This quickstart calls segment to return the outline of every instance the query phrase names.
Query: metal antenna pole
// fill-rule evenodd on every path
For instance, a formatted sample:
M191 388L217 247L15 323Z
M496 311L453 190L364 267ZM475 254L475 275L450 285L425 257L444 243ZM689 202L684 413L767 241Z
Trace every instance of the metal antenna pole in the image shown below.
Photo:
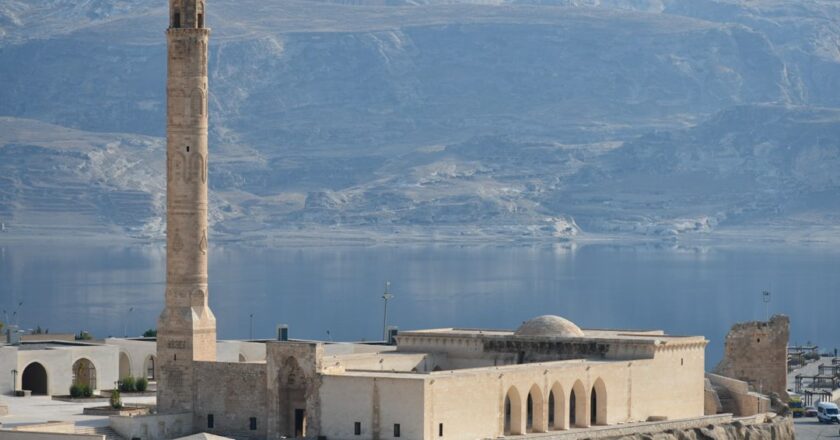
M762 299L765 305L765 313L766 319L768 322L770 318L769 315L769 304L771 300L771 294L770 292L766 290L762 292Z
M387 342L387 311L388 301L394 298L394 295L391 294L389 290L390 288L390 281L386 282L385 291L382 297L384 301L383 326L383 341Z
M253 340L253 319L254 315L252 312L249 316L250 323L249 328L249 340Z

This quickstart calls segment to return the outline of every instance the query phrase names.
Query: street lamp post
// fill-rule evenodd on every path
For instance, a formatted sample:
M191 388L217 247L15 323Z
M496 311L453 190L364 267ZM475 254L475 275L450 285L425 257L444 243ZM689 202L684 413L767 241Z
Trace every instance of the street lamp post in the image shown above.
M133 307L130 307L128 310L124 324L124 338L127 338L127 326L128 322L131 312L133 312Z
M394 298L394 295L390 293L390 281L386 282L385 291L382 298L384 302L383 321L383 341L387 342L388 338L387 333L387 319L388 301Z
M19 302L15 310L12 315L12 321L13 319L15 321L14 325L19 327L19 316L18 314L23 304L23 302Z
M18 371L16 369L10 370L13 377L12 387L13 389L13 395L17 390L17 385L16 378Z
M252 312L249 316L249 340L253 340L253 319L254 315Z

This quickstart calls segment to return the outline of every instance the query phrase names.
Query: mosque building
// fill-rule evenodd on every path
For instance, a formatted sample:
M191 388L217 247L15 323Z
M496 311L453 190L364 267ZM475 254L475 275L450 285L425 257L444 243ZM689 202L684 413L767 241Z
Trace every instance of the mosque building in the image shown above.
M208 93L207 58L210 30L205 27L205 0L170 0L170 23L168 31L167 130L167 277L165 306L158 323L157 354L157 414L141 417L113 417L111 426L127 439L154 440L203 432L243 439L319 438L328 439L481 439L640 422L696 418L704 416L704 357L707 341L702 337L671 337L660 331L585 330L558 316L542 316L526 322L515 331L452 328L406 332L396 335L392 345L338 344L302 341L266 341L264 359L249 362L219 361L215 318L208 305L207 237L208 123L207 100Z

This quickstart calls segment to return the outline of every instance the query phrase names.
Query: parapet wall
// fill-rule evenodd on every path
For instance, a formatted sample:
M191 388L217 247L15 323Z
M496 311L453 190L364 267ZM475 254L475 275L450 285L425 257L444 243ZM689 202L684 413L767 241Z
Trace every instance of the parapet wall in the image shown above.
M775 315L767 322L758 321L735 324L726 337L724 357L715 370L717 374L747 382L756 391L763 394L777 393L783 400L787 398L787 350L790 322L788 317L783 315Z
M751 391L748 384L743 381L709 373L706 373L706 379L710 381L711 385L726 390L729 398L731 398L731 404L735 408L727 408L725 404L722 411L731 411L737 416L751 416L764 413L769 412L771 408L771 401L767 396ZM721 396L719 400L724 400Z

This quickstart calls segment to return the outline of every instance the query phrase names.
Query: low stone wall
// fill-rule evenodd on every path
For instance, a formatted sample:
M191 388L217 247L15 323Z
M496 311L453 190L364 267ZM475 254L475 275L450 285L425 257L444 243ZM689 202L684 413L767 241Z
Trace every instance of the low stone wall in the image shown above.
M126 439L155 440L165 440L182 437L192 434L192 419L193 415L189 413L178 414L134 416L112 416L109 418L111 428Z
M715 374L706 373L706 378L710 381L713 386L718 386L724 388L729 391L731 397L736 407L733 410L736 416L750 416L769 412L771 408L771 403L768 397L758 393L751 391L748 383L743 381ZM727 411L726 407L723 411Z
M23 432L54 433L75 434L76 430L74 422L56 421L52 422L22 425L13 428L14 431Z
M110 406L106 406L102 407L88 407L83 409L83 415L100 416L140 416L149 414L152 408L148 407L135 407L127 406L119 409L115 409Z
M0 430L0 439L5 440L105 440L105 435L80 434L54 433L29 432L21 431L8 431Z
M105 440L105 435L85 434L76 434L76 428L74 422L49 422L17 426L11 430L0 430L0 439L5 440Z

